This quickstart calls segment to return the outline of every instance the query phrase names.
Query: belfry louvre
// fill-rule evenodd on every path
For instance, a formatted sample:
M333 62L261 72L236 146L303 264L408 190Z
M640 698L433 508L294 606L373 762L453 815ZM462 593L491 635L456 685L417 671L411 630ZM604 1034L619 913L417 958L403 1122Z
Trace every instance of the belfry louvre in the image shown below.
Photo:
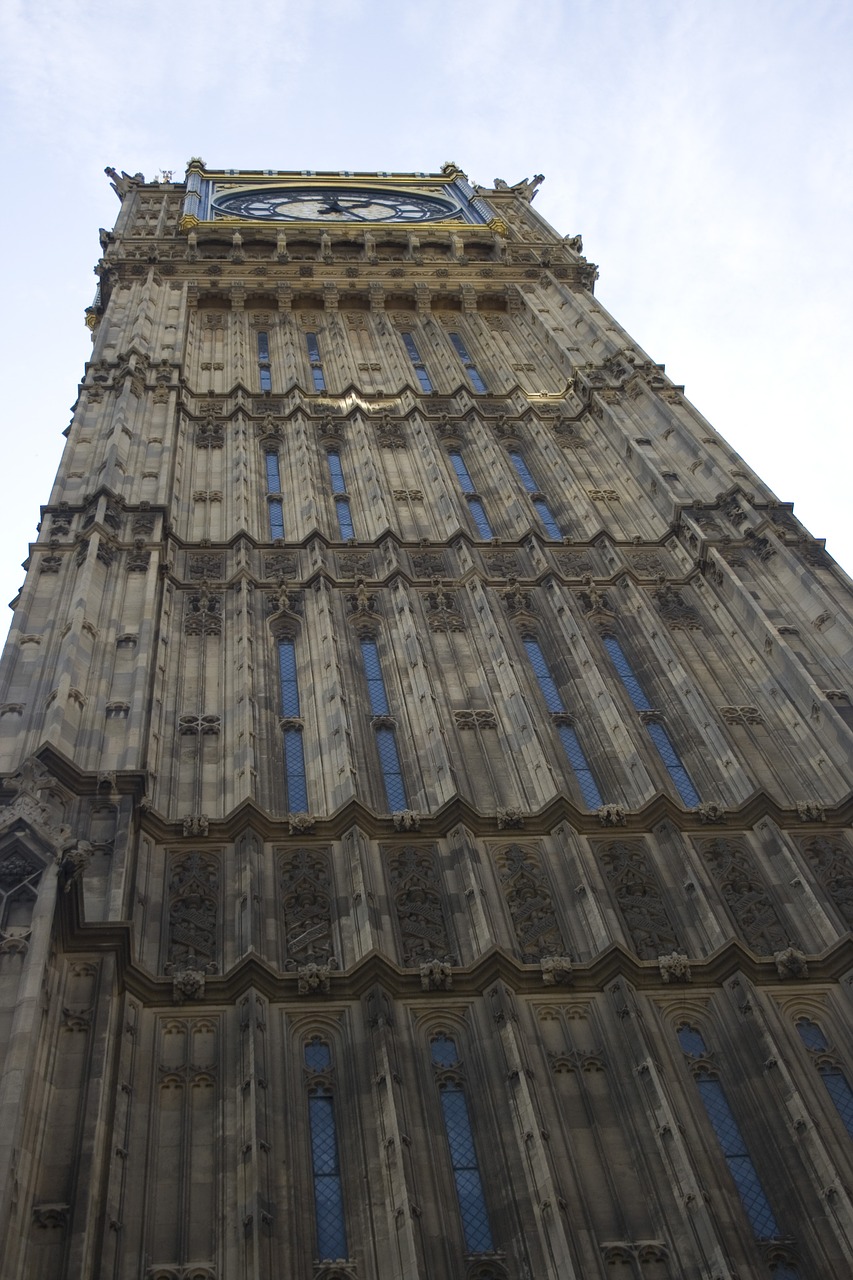
M5 1280L727 1280L841 1277L853 1258L853 1051L849 982L853 964L851 585L837 564L597 301L580 237L555 233L531 203L541 179L476 187L454 163L433 174L213 171L194 158L182 183L109 172L121 203L115 229L101 232L100 290L86 317L94 338L56 481L31 552L1 673L0 845L0 1272Z

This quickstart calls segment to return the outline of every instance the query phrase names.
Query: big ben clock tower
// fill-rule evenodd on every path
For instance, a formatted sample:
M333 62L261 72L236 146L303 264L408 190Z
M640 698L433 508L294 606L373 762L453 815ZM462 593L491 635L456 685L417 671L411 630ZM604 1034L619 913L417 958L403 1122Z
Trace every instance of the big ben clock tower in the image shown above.
M99 292L86 313L93 344L4 655L0 691L0 1272L5 1280L557 1280L806 1279L846 1273L853 1250L853 1119L851 794L853 605L850 583L816 541L598 302L579 236L562 237L535 212L536 178L477 187L454 163L430 174L213 170L193 159L181 184L108 171L121 204L114 231L102 233Z

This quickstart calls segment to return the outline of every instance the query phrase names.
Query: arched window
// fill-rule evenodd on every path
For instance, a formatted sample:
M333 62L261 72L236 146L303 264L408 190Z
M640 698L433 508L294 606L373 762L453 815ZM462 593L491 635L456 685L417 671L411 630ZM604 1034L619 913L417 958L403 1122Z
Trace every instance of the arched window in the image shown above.
M523 636L524 647L564 750L577 779L585 804L592 809L600 808L603 802L598 786L564 702L547 664L539 642L534 636Z
M455 1041L441 1033L432 1038L430 1046L431 1061L438 1087L466 1248L471 1254L492 1252L494 1247L464 1085L464 1075Z
M781 1238L780 1230L748 1150L740 1128L721 1083L708 1061L709 1052L701 1032L691 1025L685 1024L678 1028L677 1037L697 1086L706 1113L736 1187L754 1235L758 1241L777 1240ZM796 1280L797 1272L786 1265L785 1272L776 1271L777 1276L783 1274L790 1280Z
M807 1018L801 1018L796 1022L797 1030L821 1077L832 1101L849 1136L853 1137L853 1090L830 1045L818 1024Z
M700 797L658 713L654 709L618 640L611 633L602 637L604 646L635 709L639 712L645 728L684 804L691 809L700 805Z
M318 1035L304 1043L304 1063L306 1068L317 1252L319 1260L347 1259L348 1251L336 1122L332 1055L329 1047Z
M285 638L278 642L281 705L287 807L290 813L304 813L308 811L307 785L303 741L303 727L300 715L300 703L295 646L294 639Z

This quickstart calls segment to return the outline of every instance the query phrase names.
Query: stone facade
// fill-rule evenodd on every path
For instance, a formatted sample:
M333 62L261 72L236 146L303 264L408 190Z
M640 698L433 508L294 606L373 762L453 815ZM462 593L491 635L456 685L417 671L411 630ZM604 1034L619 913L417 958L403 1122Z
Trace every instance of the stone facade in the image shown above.
M453 164L434 175L214 174L193 160L182 184L111 174L122 205L114 231L101 233L100 292L86 315L95 339L2 664L0 832L0 1273L9 1280L273 1280L528 1280L845 1275L853 1249L853 1061L848 975L853 964L851 587L822 548L597 302L579 236L560 237L530 204L538 181L475 188ZM303 219L216 217L215 192L304 192L315 185L326 205ZM448 217L407 223L398 192L457 202ZM346 217L346 193L371 189L389 202L372 226Z

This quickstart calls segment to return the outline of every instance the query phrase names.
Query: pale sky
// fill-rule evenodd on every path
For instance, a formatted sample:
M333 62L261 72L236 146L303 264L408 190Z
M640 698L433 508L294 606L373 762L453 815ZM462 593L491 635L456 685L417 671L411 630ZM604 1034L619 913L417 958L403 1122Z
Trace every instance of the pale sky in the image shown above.
M597 296L698 407L849 571L853 571L853 535L848 514L851 464L851 299L853 295L853 5L809 0L437 0L416 6L379 0L245 0L241 6L219 0L0 0L4 276L5 447L0 475L0 635L4 635L41 504L46 502L90 344L82 313L94 294L99 226L112 227L119 207L103 168L182 175L188 157L200 154L211 167L433 171L452 159L478 184L545 173L535 206L563 234L582 232L587 256L601 266Z

